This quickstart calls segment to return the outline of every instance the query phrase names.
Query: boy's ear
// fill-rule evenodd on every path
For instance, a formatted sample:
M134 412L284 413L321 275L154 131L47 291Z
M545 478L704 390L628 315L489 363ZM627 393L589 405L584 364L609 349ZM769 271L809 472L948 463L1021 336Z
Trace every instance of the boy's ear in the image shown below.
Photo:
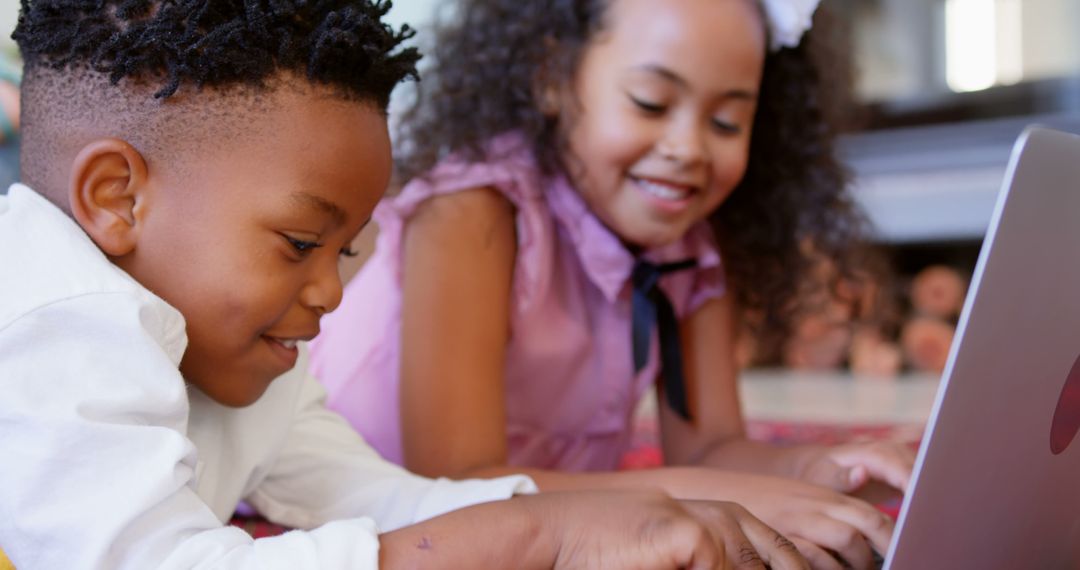
M104 138L93 141L81 149L74 161L68 196L72 216L106 255L119 258L134 250L147 197L147 166L144 158L130 143L114 138Z

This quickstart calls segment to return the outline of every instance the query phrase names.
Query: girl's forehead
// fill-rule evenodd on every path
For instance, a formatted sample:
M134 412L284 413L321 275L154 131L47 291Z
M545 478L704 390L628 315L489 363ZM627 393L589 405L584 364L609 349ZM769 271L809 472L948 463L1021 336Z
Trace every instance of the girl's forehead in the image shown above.
M628 62L647 62L676 67L693 74L712 69L729 68L733 65L747 65L752 70L763 64L766 50L766 28L760 8L754 0L612 0L602 30L594 39L593 47L606 44L605 56Z
M619 35L627 35L643 39L660 33L675 34L711 29L715 35L730 27L752 28L760 32L764 40L766 26L763 13L757 0L609 0L604 16L604 24L601 28Z

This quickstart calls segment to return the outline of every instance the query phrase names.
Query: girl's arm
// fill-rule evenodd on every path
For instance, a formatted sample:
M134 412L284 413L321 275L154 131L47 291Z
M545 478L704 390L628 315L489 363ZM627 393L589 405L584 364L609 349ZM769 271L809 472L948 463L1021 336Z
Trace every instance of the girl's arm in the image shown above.
M688 396L693 423L680 418L668 405L662 390L658 391L658 408L661 430L661 441L666 462L672 465L703 464L793 477L797 477L798 471L792 456L775 447L746 440L737 382L738 372L734 350L737 332L736 308L730 294L707 302L681 323L680 331Z
M693 423L688 423L672 411L661 395L659 409L664 454L668 465L704 465L798 478L843 492L856 491L872 480L881 481L896 489L906 489L914 462L914 453L907 447L897 443L854 444L829 447L809 445L783 447L746 440L737 383L738 372L734 353L737 313L731 294L709 301L683 322L680 330Z
M729 473L695 467L600 473L568 473L508 466L504 380L505 348L508 340L512 277L516 250L514 206L494 190L477 189L429 199L408 222L404 242L404 276L400 399L405 463L410 470L424 475L456 478L489 477L517 473L529 474L543 491L561 490L659 488L679 498L733 500L741 502L774 526L780 523L816 565L829 556L819 549L809 552L811 542L841 553L850 561L870 557L864 535L880 550L887 547L893 525L869 505L824 489L793 481Z
M405 467L426 476L457 475L478 468L507 462L503 374L505 351L509 330L510 295L516 249L515 214L513 205L494 190L478 189L428 199L407 223L404 240L400 401Z

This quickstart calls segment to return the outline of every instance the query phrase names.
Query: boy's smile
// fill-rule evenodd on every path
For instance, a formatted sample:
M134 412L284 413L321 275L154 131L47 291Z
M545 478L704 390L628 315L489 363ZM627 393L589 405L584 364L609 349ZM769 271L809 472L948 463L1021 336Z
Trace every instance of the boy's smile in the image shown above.
M186 319L189 344L180 367L186 380L223 405L246 406L260 397L270 382L296 365L298 342L309 340L319 332L319 317L337 307L343 294L337 261L367 220L390 180L390 146L385 117L375 105L345 100L327 92L287 86L261 95L255 105L233 107L249 128L231 130L161 163L148 156L148 184L137 245L131 253L112 260L179 311Z

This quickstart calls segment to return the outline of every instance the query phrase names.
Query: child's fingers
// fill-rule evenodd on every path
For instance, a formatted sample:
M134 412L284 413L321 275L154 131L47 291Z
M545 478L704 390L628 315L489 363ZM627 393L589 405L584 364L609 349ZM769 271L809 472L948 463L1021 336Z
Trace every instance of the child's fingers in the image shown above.
M851 542L856 546L840 548L834 547L834 543L817 542L843 555L846 561L855 562L847 556L849 552L860 561L866 560L867 565L872 558L870 547L879 552L886 552L891 541L895 523L892 518L867 503L854 499L848 499L847 505L835 505L827 509L826 514L834 520L827 520L826 526L840 524L846 528L842 533L855 532L856 539L848 539L845 535L843 542ZM856 568L865 567L856 565Z
M843 567L838 560L824 549L809 541L802 538L793 536L791 539L800 552L807 560L810 566L814 570L843 570Z
M904 493L907 489L914 466L915 453L905 447L898 447L894 449L882 450L877 453L870 453L860 462L868 471L871 477L885 482Z
M849 486L848 493L861 488L869 482L872 476L868 469L863 465L857 465L848 469L848 474Z
M675 567L696 570L714 570L727 568L724 564L725 556L723 545L716 540L710 529L692 519L688 518L682 521L681 527L676 531L676 541L673 559Z
M806 570L810 568L808 561L801 553L793 542L759 520L752 516L740 520L743 532L754 550L756 555L764 568L766 564L773 570ZM728 549L730 553L732 545L728 544Z
M833 553L853 568L868 568L873 558L871 547L861 530L854 525L844 521L839 517L818 516L807 518L801 518L797 525L798 530L789 532L815 544L820 548Z
M740 506L733 503L709 501L685 500L680 502L689 514L695 518L708 533L718 553L715 568L730 569L765 570L764 564L744 533L734 513L741 514L747 512Z
M772 569L801 570L808 568L807 563L792 543L754 516L742 506L735 503L704 501L684 501L686 508L708 526L727 562L727 567L743 570L764 570L770 563Z
M851 467L840 464L827 456L819 458L810 469L805 478L809 481L841 493L850 493L866 482L858 480L862 474L853 471Z
M914 467L915 453L911 449L903 445L890 443L882 444L861 445L837 452L830 458L839 466L852 468L863 467L872 478L886 483L902 492L906 490Z

